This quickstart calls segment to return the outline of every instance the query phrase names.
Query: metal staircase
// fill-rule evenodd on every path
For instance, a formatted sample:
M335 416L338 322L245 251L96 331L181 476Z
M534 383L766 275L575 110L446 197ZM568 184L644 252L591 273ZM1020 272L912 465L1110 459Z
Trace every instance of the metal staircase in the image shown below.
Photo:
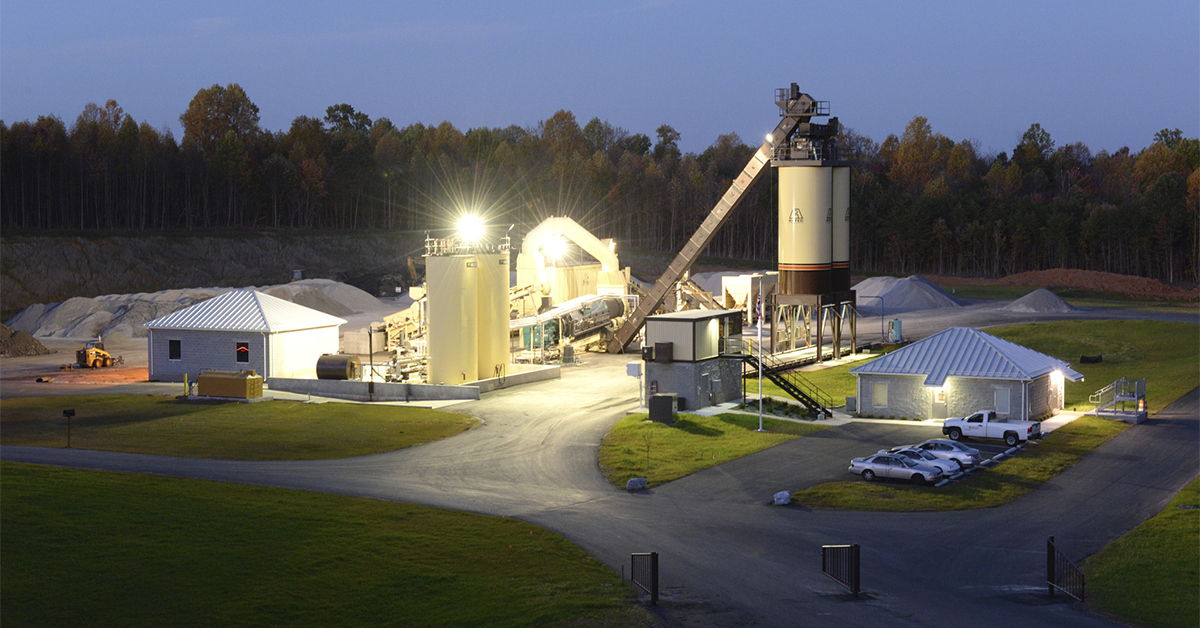
M832 405L832 399L813 384L797 372L787 370L790 365L779 361L769 355L764 355L762 362L762 374L798 401L813 413L823 413L828 417L830 413L828 407ZM759 364L758 356L749 353L742 355L742 361L752 369L754 375L758 374ZM750 372L744 371L744 376L751 376Z
M1146 384L1146 379L1121 378L1089 396L1089 402L1096 406L1093 412L1099 414L1110 409L1114 413L1118 412L1117 405L1121 405L1120 412L1126 412L1125 403L1132 403L1136 404L1139 400L1145 398Z

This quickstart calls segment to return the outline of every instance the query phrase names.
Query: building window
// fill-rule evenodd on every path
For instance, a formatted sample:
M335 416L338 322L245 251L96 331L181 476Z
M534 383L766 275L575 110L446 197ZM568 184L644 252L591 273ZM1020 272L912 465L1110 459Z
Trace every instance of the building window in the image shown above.
M181 341L177 339L170 339L168 342L168 359L176 361L181 360Z
M934 395L934 399L935 403L944 404L946 403L946 392L944 388L935 389Z
M888 383L875 383L873 386L873 406L877 408L888 407Z
M995 389L994 393L995 399L995 407L997 414L1006 414L1010 413L1010 389Z
M236 349L236 362L241 363L249 363L249 348L248 343L238 342Z

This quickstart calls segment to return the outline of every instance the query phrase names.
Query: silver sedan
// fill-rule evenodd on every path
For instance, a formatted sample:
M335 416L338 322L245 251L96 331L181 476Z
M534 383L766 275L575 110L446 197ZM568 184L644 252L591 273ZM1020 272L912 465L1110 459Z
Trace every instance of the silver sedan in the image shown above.
M925 450L919 449L914 445L908 445L893 448L889 450L882 450L878 453L890 453L904 456L918 463L936 467L942 470L945 475L949 476L957 473L961 470L962 466L957 460L940 458Z
M923 464L919 464L908 458L893 454L885 453L852 460L849 471L861 475L865 481L871 481L878 477L908 480L918 485L939 480L944 476L941 469Z
M939 458L947 460L953 460L966 467L975 466L983 460L979 451L956 441L941 439L931 439L913 447L927 452Z

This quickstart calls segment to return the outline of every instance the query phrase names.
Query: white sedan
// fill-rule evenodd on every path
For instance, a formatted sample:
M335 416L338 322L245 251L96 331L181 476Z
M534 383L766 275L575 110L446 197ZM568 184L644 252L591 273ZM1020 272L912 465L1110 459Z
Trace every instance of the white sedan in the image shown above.
M871 481L878 477L908 480L917 485L940 480L944 475L941 469L916 462L906 457L888 453L884 453L852 460L849 471L861 475L865 481Z
M953 459L946 459L940 458L925 450L920 449L913 445L908 445L893 448L889 450L882 450L878 453L890 453L904 456L918 463L936 467L942 470L944 474L948 476L956 474L961 470L962 466L959 462Z
M971 467L980 463L982 459L979 451L956 441L941 439L932 439L919 444L914 447L942 459L955 461L966 467Z

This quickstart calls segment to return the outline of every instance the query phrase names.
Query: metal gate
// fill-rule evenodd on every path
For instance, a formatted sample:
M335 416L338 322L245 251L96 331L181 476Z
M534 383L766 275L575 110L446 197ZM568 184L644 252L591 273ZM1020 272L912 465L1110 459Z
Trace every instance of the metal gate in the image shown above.
M1085 584L1084 575L1078 567L1057 549L1054 543L1054 537L1050 536L1047 540L1047 574L1048 594L1053 597L1057 589L1080 602L1084 602L1085 594Z
M860 547L857 543L852 545L822 545L822 572L849 590L853 595L858 596L861 590L860 584Z
M658 562L658 552L631 554L631 581L634 586L644 591L650 595L650 605L656 605L659 597Z

